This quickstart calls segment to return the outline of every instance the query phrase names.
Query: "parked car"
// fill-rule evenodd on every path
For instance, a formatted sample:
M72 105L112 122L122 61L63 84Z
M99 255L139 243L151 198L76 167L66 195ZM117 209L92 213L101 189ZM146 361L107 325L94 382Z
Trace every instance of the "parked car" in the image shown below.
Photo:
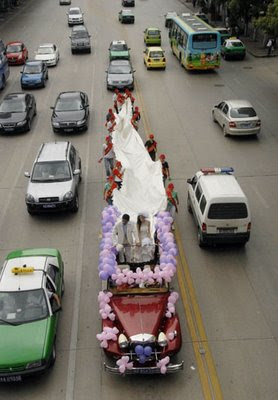
M48 67L51 66L55 66L58 64L59 58L59 50L57 46L55 44L51 43L46 43L48 44L44 44L40 45L35 53L35 60L39 60L45 62Z
M23 71L21 71L21 89L30 88L45 87L46 82L48 79L48 70L45 62L41 61L31 60L33 61L27 61L23 69Z
M135 22L135 18L134 14L131 10L123 9L125 10L121 10L118 15L118 18L121 23L133 23Z
M166 66L166 61L165 54L164 50L160 47L147 47L144 51L144 64L146 65L147 69L155 68L156 69L160 68L165 70Z
M161 44L161 33L160 29L152 27L151 27L144 29L144 43L148 46L153 45L160 46Z
M135 5L135 0L122 0L122 6L125 7L134 7Z
M107 89L110 90L118 89L121 90L125 89L134 90L134 74L135 70L133 70L132 66L129 60L111 60L107 72Z
M172 26L172 19L177 16L177 13L175 12L167 12L167 14L165 14L165 27L167 28L171 28Z
M224 136L231 135L256 135L260 133L261 127L261 121L251 103L245 100L227 100L221 102L213 108L212 115L213 121L218 123L222 127Z
M25 176L29 178L29 181L25 198L28 213L31 214L54 211L69 210L73 212L77 212L79 208L78 186L81 180L82 171L81 170L81 160L77 150L70 142L62 141L56 142L43 143L40 148L33 165L31 173L25 171Z
M6 95L0 104L0 133L12 133L25 131L29 131L31 128L31 124L37 112L36 109L36 103L35 99L33 95L28 93L11 93Z
M68 26L76 25L85 23L84 22L83 13L80 7L71 7L68 12L67 14L68 16Z
M124 40L120 40L116 41L112 41L110 44L109 49L109 58L110 60L119 59L130 59L130 55L129 50L130 50Z
M223 57L225 60L232 59L238 59L242 60L245 58L246 52L246 48L242 41L236 38L237 37L233 37L225 40L221 48L221 53Z
M11 42L7 43L6 48L6 55L10 66L11 65L16 65L25 64L25 63L28 58L28 51L26 47L23 42L17 41L13 41L15 42Z
M91 53L91 44L90 40L91 34L90 36L87 30L87 29L84 25L77 25L72 28L71 36L70 34L71 44L71 50L72 54L76 53L77 52L84 52Z
M64 133L80 131L87 130L88 126L89 114L89 106L88 97L86 93L77 91L71 91L67 92L61 92L58 96L55 103L54 107L50 107L53 111L52 113L51 120L53 132L58 133Z
M56 354L56 339L58 327L59 313L61 309L61 301L64 290L64 264L59 250L51 248L35 248L12 251L8 254L1 269L0 280L0 302L1 306L0 335L0 382L7 382L14 383L22 381L24 377L44 372L55 364Z

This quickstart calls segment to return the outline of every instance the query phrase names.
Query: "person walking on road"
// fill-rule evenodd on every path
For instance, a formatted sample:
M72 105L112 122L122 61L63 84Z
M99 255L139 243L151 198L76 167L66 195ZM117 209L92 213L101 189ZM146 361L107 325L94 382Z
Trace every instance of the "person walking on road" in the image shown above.
M272 53L274 49L274 44L273 39L269 38L269 39L266 45L267 49L267 55L268 57L271 56Z
M113 205L113 190L117 188L118 187L114 180L114 178L113 176L109 176L107 179L107 181L104 187L104 191L103 196L108 205Z
M156 159L157 146L157 142L154 140L154 136L153 134L149 134L148 139L145 143L145 147L147 150L152 160L155 161Z
M114 167L115 154L113 149L113 145L111 136L107 136L105 140L106 143L103 144L103 156L98 160L99 164L103 159L106 173L106 176L109 177L112 173L112 171Z
M166 160L166 156L163 154L162 153L159 157L160 160L162 165L162 169L163 183L165 188L166 181L167 179L171 180L169 166L168 162Z
M117 161L114 168L112 172L114 177L115 183L117 184L119 191L122 185L123 174L122 165L120 161Z
M178 208L179 202L178 195L176 191L174 191L174 185L173 183L169 183L166 190L167 200L167 204L166 211L168 211L174 220L175 213L178 213ZM173 230L173 226L172 224L172 228Z

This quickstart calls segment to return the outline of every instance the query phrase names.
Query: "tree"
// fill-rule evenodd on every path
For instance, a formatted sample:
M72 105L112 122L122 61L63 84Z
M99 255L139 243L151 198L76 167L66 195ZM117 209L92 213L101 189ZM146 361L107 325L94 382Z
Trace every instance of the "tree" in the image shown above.
M231 25L237 25L237 21L238 21L243 18L244 24L244 34L247 35L248 33L248 27L249 23L253 17L258 17L262 4L262 0L229 0L228 5L229 12L230 16Z
M278 37L278 0L274 0L274 2L269 4L267 10L266 15L262 16L261 16L257 19L255 24L256 26L257 27L261 29L270 36L274 37L274 38Z

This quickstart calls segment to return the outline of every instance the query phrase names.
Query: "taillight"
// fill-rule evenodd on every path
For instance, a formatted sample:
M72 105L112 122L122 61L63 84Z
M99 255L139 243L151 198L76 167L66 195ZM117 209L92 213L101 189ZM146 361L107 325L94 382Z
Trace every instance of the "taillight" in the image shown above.
M261 126L261 120L259 120L256 122L256 126Z
M206 232L207 228L207 227L205 223L202 223L202 232Z
M250 232L251 230L251 222L249 222L247 227L247 231Z
M164 62L166 61L165 57L161 60Z
M229 122L229 127L232 128L236 128L236 123L234 122Z

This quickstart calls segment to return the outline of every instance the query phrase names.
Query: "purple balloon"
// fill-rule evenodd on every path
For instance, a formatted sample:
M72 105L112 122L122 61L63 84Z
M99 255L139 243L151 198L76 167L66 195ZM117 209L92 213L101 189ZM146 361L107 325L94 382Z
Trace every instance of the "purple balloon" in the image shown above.
M135 351L138 356L140 356L144 354L144 349L142 345L136 345L135 347Z
M107 280L108 278L108 273L104 271L101 271L99 274L99 278L102 280Z
M152 354L152 350L151 346L146 346L144 349L144 354L147 358L148 357Z

